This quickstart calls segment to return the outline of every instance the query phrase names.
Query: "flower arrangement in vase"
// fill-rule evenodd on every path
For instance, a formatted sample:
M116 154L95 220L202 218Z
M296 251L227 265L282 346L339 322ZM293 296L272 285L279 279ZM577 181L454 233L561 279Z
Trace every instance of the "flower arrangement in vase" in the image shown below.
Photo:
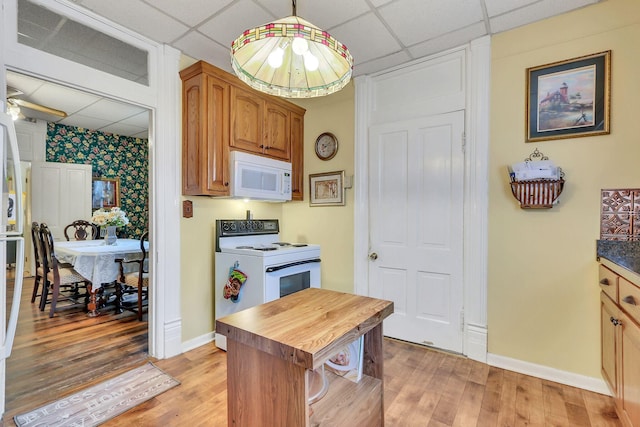
M104 237L106 244L111 245L115 244L117 240L116 232L116 228L125 226L130 223L126 215L127 214L118 207L113 207L109 210L105 210L103 207L97 210L92 214L91 222L102 228L101 229L100 237Z

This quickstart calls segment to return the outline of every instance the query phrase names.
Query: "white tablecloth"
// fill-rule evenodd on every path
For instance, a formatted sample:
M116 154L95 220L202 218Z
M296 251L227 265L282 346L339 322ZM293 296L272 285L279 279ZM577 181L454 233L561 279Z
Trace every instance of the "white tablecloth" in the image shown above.
M115 245L106 245L104 240L72 241L62 241L54 243L55 254L60 262L70 263L78 273L92 282L94 290L100 287L105 283L110 283L117 280L119 272L119 265L115 263L115 259L119 258L130 259L134 259L141 256L140 241L136 239L118 239ZM148 241L145 248L148 249Z

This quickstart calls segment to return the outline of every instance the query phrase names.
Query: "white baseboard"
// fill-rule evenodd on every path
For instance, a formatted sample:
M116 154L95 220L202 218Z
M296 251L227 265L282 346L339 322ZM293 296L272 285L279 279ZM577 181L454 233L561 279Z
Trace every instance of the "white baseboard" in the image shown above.
M487 330L486 326L468 324L466 325L465 344L465 355L470 359L484 363L487 363Z
M560 370L553 368L489 353L487 356L487 364L504 369L516 372L575 387L606 395L611 395L611 394L604 380L600 378L590 377Z
M192 350L196 348L214 341L215 337L215 332L210 332L200 336L182 343L182 353Z
M181 354L181 333L182 327L180 318L173 321L165 323L164 328L164 358L169 358Z

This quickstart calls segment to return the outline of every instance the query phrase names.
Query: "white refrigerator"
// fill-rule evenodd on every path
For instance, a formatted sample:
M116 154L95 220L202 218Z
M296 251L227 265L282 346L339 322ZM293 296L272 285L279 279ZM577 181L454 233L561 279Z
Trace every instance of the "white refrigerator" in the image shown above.
M12 118L4 112L4 103L0 101L0 183L2 190L2 196L0 202L0 267L6 274L0 274L0 402L0 414L4 413L5 405L6 359L10 356L16 329L22 289L24 268L24 240L23 236L24 224L24 218L22 204L22 181L17 139ZM11 269L11 279L6 276L8 262L15 265L15 269ZM13 296L10 308L8 304L8 292L12 288Z

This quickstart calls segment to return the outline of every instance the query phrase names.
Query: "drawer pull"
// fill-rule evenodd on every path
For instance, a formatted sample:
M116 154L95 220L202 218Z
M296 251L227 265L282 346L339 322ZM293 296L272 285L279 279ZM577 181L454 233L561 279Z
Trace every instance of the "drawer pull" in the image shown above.
M624 302L631 305L637 305L635 300L633 296L628 296L624 298L623 301Z
M608 279L606 278L602 278L604 279L601 279L599 283L602 285L607 286L611 285L610 284Z

